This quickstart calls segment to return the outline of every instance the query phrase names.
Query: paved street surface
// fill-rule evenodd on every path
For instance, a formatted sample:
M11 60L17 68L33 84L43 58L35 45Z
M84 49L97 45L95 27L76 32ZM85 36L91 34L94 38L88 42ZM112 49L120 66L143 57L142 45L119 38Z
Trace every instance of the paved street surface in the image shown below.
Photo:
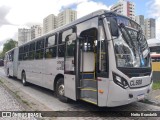
M153 90L150 95L149 98L150 101L158 105L159 107L160 105L160 89L158 90Z
M136 102L128 105L118 107L110 108L100 108L96 106L83 102L80 101L76 102L72 101L69 103L63 103L58 100L54 95L53 91L48 90L37 86L35 85L30 85L26 87L23 86L20 80L15 79L11 78L9 79L5 76L3 68L0 68L0 79L4 79L3 80L8 86L9 84L11 89L16 90L17 93L24 93L21 95L25 96L33 101L34 102L30 105L30 103L26 103L29 105L27 106L35 105L36 103L38 107L41 107L36 109L38 111L94 111L92 110L101 111L109 111L111 110L116 112L121 111L160 111L160 107L152 105L146 104L140 102ZM116 117L114 118L106 118L109 119L123 120L134 119L140 119L149 120L151 119L156 120L160 120L160 118L156 117L152 117L144 118L141 117L137 118L132 117L128 118L124 118L120 117L116 118ZM106 119L100 117L99 114L96 114L97 116L93 118L94 117L88 117L82 118L84 117L78 118L72 117L73 120L74 119L84 119L89 120ZM67 117L61 117L56 119L65 119L70 120L72 118ZM95 115L94 112L91 112L89 116ZM21 111L21 108L17 107L14 107L18 110L19 108ZM4 93L0 93L0 96L3 96ZM1 88L0 91L2 90L3 92L3 88ZM16 106L17 103L15 103L15 106ZM28 102L31 100L27 100ZM11 108L10 110L12 110ZM1 99L0 101L1 102ZM1 103L0 104L1 106ZM87 112L86 113L87 115Z

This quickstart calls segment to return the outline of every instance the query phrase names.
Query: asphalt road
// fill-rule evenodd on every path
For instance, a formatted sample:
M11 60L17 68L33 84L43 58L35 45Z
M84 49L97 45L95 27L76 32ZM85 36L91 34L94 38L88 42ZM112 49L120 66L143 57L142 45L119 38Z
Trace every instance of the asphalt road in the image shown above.
M32 84L26 87L23 86L20 80L15 79L11 78L7 78L5 75L3 68L1 66L0 71L0 77L4 79L12 84L21 91L22 91L27 95L28 95L38 101L38 102L43 104L51 110L56 111L91 111L95 110L100 111L106 111L110 110L119 111L160 111L160 107L152 105L146 104L140 102L136 102L131 104L118 107L110 108L104 107L106 108L100 108L96 106L92 105L91 104L80 101L74 102L76 101L72 101L69 103L64 103L60 101L54 96L54 92ZM160 119L160 118L154 118L155 120ZM43 111L42 109L38 111ZM97 113L97 117L99 116ZM147 120L146 117L145 120Z

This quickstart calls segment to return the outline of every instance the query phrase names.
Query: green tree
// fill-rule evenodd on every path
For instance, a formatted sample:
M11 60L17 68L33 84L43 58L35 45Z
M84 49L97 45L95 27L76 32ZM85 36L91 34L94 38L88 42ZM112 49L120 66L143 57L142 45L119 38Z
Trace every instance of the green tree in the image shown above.
M16 47L17 43L18 42L12 39L10 39L6 41L3 45L3 50L0 54L0 58L4 58L5 53L15 47Z

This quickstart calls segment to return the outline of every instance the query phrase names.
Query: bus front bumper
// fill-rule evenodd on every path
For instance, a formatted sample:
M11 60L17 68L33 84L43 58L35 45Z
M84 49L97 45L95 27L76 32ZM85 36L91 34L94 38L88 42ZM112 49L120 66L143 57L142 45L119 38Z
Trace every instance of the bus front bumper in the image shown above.
M108 107L112 107L124 105L134 102L146 99L152 88L152 84L154 83L152 83L149 85L144 87L132 89L128 88L129 89L124 89L118 86L112 81L109 83L113 85L110 85L113 87L109 89L107 104Z

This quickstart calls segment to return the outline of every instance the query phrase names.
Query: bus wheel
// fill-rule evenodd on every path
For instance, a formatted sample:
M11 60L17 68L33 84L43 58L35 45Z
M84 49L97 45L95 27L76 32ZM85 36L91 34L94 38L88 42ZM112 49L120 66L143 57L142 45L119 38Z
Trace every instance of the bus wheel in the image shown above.
M64 80L65 79L61 78L57 81L56 88L56 94L59 100L63 102L68 102L68 98L64 96Z
M24 71L22 74L22 82L23 86L27 86L28 84L26 80L26 76Z
M9 71L9 67L7 70L7 77L10 78Z

